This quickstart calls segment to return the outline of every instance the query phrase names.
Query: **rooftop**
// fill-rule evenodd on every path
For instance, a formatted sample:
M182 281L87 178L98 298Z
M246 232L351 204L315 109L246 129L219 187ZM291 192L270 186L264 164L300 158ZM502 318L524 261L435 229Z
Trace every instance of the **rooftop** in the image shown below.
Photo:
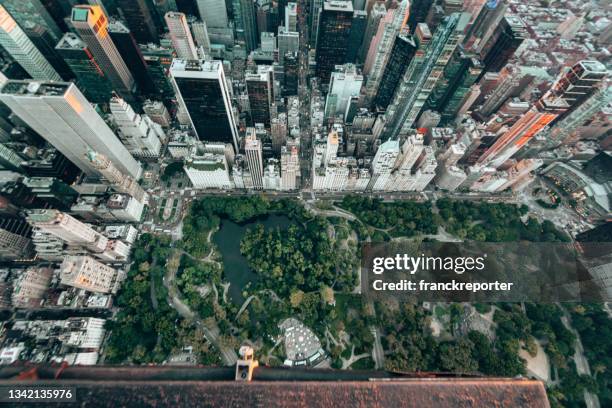
M422 373L418 375L403 375L385 372L353 370L345 371L292 368L288 369L261 367L255 368L252 382L234 381L235 367L208 368L179 366L132 367L94 366L38 367L14 365L0 368L0 375L7 384L24 371L35 370L34 385L78 386L79 390L76 394L77 402L82 404L86 401L112 401L118 406L139 406L156 399L160 405L196 406L205 400L209 406L247 406L262 405L272 407L313 406L370 406L375 407L396 406L425 408L429 407L446 408L461 406L476 406L489 407L496 406L530 408L549 406L543 382L520 379L481 378L446 378Z
M65 93L71 85L71 83L65 82L46 82L30 80L9 80L1 89L0 93L5 94L18 95L43 96L63 96Z

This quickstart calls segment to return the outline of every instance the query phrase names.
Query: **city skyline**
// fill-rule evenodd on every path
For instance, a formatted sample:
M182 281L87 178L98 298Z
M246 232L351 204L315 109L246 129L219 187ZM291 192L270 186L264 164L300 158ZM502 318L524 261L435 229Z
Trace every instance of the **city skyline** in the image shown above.
M0 338L0 366L24 360L42 363L96 364L235 365L256 377L258 364L284 367L401 372L478 373L488 377L528 377L543 385L551 406L606 406L612 399L604 388L610 380L608 340L597 350L586 316L607 331L612 291L612 262L608 255L586 262L579 282L590 282L601 291L601 308L585 301L574 306L533 303L419 302L413 305L368 299L364 250L377 245L484 242L570 245L586 257L589 242L612 243L612 93L611 89L612 9L599 0L218 0L0 0L0 307L12 311L0 326L10 336ZM21 310L41 312L29 319Z

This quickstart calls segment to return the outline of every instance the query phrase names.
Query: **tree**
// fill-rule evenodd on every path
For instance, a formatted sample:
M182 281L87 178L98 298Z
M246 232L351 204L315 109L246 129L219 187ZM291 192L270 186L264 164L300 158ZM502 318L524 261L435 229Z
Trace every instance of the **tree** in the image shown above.
M332 288L326 285L323 285L320 291L321 297L325 303L331 305L335 304L335 301L334 292Z
M440 346L440 361L442 370L452 372L462 373L475 372L478 367L477 361L473 358L472 353L474 345L471 341L465 338L461 338L454 343L442 343Z
M298 308L302 302L304 298L304 292L300 290L294 290L290 295L290 303L293 308Z

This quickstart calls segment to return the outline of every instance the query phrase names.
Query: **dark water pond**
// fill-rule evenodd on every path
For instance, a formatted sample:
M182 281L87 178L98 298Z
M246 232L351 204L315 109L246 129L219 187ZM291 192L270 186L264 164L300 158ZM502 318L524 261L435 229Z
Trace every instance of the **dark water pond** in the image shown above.
M222 260L224 268L224 280L230 283L228 293L231 300L234 304L241 305L244 300L242 293L243 288L250 283L254 283L258 279L257 274L249 268L247 260L240 252L240 242L248 228L253 228L258 224L262 224L266 229L275 227L286 228L293 223L287 216L271 215L243 224L239 224L226 219L222 220L220 228L212 237L214 242L222 255Z

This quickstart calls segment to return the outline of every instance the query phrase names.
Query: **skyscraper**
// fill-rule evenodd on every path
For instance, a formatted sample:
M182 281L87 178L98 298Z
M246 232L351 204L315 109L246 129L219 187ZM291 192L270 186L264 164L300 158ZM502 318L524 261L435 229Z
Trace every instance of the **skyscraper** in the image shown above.
M321 11L316 49L316 75L322 80L322 84L326 85L329 81L332 72L336 65L346 62L348 47L353 15L353 11L352 2L345 0L326 0Z
M206 141L214 141L232 144L237 152L238 148L238 133L230 95L230 88L225 77L221 61L191 61L175 59L170 69L170 73L175 87L178 91L177 98L188 114L191 124L199 139Z
M414 33L419 23L425 23L431 7L434 2L433 0L411 0L410 3L409 18L407 23L409 28L410 33Z
M354 64L336 65L334 72L331 75L329 91L327 95L325 110L325 118L332 118L340 115L344 121L351 98L359 97L361 88L364 80L363 76L359 73L357 68Z
M117 275L117 270L94 259L88 256L67 256L61 265L60 270L60 278L62 284L97 293L108 293L112 291L116 283Z
M550 137L550 143L554 145L562 142L575 131L578 127L582 125L605 106L612 103L612 87L603 87L603 89L598 89L582 103L570 113L558 121L554 123L549 133Z
M31 227L24 219L8 216L0 216L0 259L5 260L27 259L33 255L33 245L31 239Z
M402 2L398 8L388 10L383 19L381 20L376 33L370 44L363 70L368 79L366 86L366 98L367 104L371 104L377 92L387 61L392 50L393 43L397 35L405 29L408 16L408 2Z
M487 149L478 160L479 164L497 168L503 164L527 144L530 140L544 129L560 115L567 111L571 105L559 90L564 89L567 77L567 73L562 73L550 90L543 95L537 102L535 106L528 111L508 130L495 140L492 146Z
M466 32L464 45L466 50L471 51L479 52L484 46L493 32L498 26L506 11L507 5L505 1L499 0L491 0L486 2Z
M146 201L147 194L137 181L128 175L123 173L106 157L91 150L88 153L88 159L104 178L118 193L127 194L141 203Z
M248 94L251 117L253 124L261 123L270 128L270 107L274 100L273 85L273 71L272 66L261 65L257 67L257 73L245 73L245 80Z
M28 21L45 27L54 40L57 41L62 37L62 32L40 0L3 0L2 5L10 14L20 26L25 27Z
M309 39L312 45L316 48L316 43L318 38L319 22L324 0L311 0L309 17L310 19L310 28L309 32L310 37Z
M299 175L299 159L297 147L293 146L290 147L284 146L281 149L281 183L280 190L294 190L298 188L297 183L297 178Z
M464 98L469 91L471 87L479 77L483 68L481 63L475 56L467 54L459 47L445 68L442 76L437 82L426 103L426 108L434 110L441 114L441 124L445 125L454 119L459 109Z
M110 110L112 114L113 121L117 127L119 137L130 153L137 157L159 157L161 147L160 136L163 137L163 132L162 127L152 121L146 116L142 116L136 113L126 101L118 97L113 97L110 102Z
M278 26L278 45L279 61L282 65L284 63L284 59L287 53L295 53L299 52L299 33L287 31L286 27L282 26Z
M403 75L405 70L415 54L417 46L413 38L404 30L396 37L388 60L383 72L379 87L374 100L375 107L383 110L387 108Z
M360 48L358 57L360 62L365 62L365 60L369 50L371 42L378 30L381 19L386 15L387 11L385 7L384 3L380 3L376 2L373 6L368 16L367 22L364 34Z
M570 108L575 108L589 96L593 93L598 86L608 75L608 71L605 65L596 60L582 60L570 67L565 68L561 73L559 78L550 90L551 95L558 98L563 98L568 104Z
M91 103L107 103L112 94L112 84L94 57L85 43L73 33L66 33L57 44L56 49L58 53L68 65L76 77L76 82L79 88Z
M285 8L285 16L284 14L285 19L284 24L288 31L297 31L297 3L293 2L288 2Z
M348 40L349 44L346 59L347 62L355 62L357 58L359 51L363 41L368 20L366 12L361 10L355 10L353 16L353 22L352 20L350 35Z
M389 140L380 145L373 160L371 165L372 175L368 189L376 191L384 190L389 180L400 152L399 140Z
M92 6L82 5L73 7L71 18L72 23L81 39L86 43L93 56L112 84L115 90L123 97L129 100L132 100L132 91L134 87L134 79L108 33L108 20L100 6Z
M158 43L159 32L157 11L153 7L151 0L114 0L121 9L123 17L136 40L140 43L150 43L148 42Z
M197 46L202 48L208 53L210 53L211 47L210 38L208 34L208 29L204 21L195 21L191 23L191 31L193 35L193 39L195 40Z
M254 128L248 128L245 138L245 150L248 169L252 179L253 188L259 190L263 189L263 167L262 144L260 140L258 140Z
M29 211L28 222L34 227L38 228L43 231L54 235L70 245L76 245L84 247L95 253L100 253L105 251L108 243L108 238L94 230L91 226L76 219L70 215L57 210L50 210L46 209L42 210L36 210Z
M131 32L125 25L118 21L111 21L108 26L108 31L112 40L133 77L141 93L145 95L153 97L160 94L149 72L141 50Z
M432 37L426 25L420 23L415 34L419 48L406 70L401 82L395 93L393 100L385 114L385 125L382 138L394 138L403 133L406 134L413 125L436 83L454 52L461 38L461 34L469 18L469 14L462 14L454 13L444 19L443 23L436 31Z
M168 27L173 47L175 50L178 58L185 59L197 59L198 57L196 47L187 23L186 17L183 13L173 12L169 12L165 14L165 20Z
M60 81L62 80L60 76L33 43L13 18L1 4L0 6L0 44L23 68L32 78L42 80L51 80Z
M38 24L32 23L28 21L24 27L22 27L28 37L48 62L64 81L74 80L75 76L62 57L58 53L55 48L58 42L51 36L46 28Z
M245 42L247 52L251 52L257 48L258 33L255 12L254 0L233 0L234 10L234 22L238 35L242 37Z
M283 68L284 66L283 91L283 96L298 95L299 68L299 58L297 53L286 53L284 59Z
M225 1L213 0L196 0L197 6L200 16L200 18L206 22L208 28L227 28L229 23Z
M89 175L99 175L98 171L91 164L87 159L86 153L92 149L105 155L122 171L136 179L140 177L142 169L140 165L131 155L96 111L77 88L74 84L60 82L52 83L33 81L9 81L2 88L0 92L0 100L10 107L18 117L55 147L65 156L82 170Z
M498 72L506 65L516 50L528 36L527 29L520 17L508 15L503 18L488 40L483 47L480 53L484 66L485 71L492 72Z

